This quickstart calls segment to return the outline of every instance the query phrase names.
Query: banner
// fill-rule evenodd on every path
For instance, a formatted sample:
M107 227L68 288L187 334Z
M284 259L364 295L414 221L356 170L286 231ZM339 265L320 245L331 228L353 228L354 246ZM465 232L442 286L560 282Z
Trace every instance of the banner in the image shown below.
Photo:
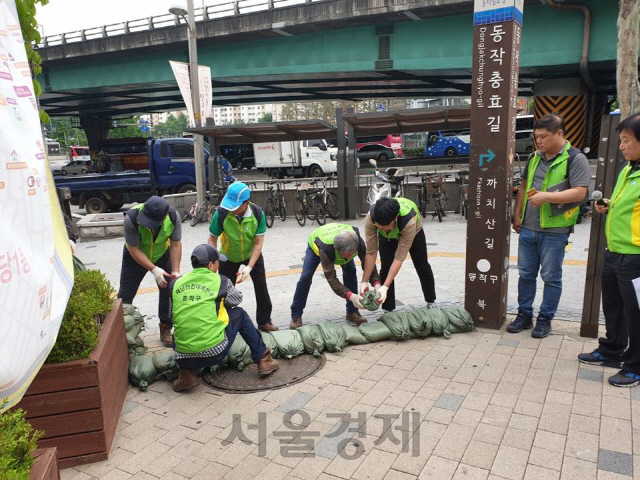
M73 268L71 251L46 154L46 145L43 139L34 90L14 0L0 0L0 126L0 232L0 332L0 413L16 404L21 398L48 355L55 341L73 283Z
M190 77L189 70L189 64L183 62L169 61L180 91L186 106L191 127L196 126L194 116L192 101ZM200 108L202 121L199 126L205 125L205 119L212 116L212 96L211 73L210 67L198 65Z

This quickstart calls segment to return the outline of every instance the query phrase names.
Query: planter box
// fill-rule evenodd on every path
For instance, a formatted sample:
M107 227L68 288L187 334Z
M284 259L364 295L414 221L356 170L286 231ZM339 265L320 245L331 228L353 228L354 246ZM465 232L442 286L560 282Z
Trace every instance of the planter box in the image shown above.
M37 445L42 448L57 447L58 461L61 469L107 459L117 427L128 386L128 367L129 361L121 300L115 300L113 308L106 317L99 334L99 343L87 359L43 365L21 401L16 407L26 411L26 418L34 428L46 432Z
M45 449L38 449L33 452L33 456L35 459L30 472L29 480L60 480L59 469L57 461L57 448L47 448Z

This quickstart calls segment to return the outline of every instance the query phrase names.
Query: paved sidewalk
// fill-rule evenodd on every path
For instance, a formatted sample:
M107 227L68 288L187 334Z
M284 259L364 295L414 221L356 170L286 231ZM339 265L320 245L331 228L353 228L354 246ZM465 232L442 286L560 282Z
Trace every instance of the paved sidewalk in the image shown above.
M554 321L553 335L541 341L530 338L530 331L514 334L483 329L445 339L441 337L350 346L340 353L327 353L324 369L302 383L278 390L242 395L223 394L202 385L185 394L174 393L168 382L154 382L146 393L130 387L110 460L62 471L62 480L119 479L149 480L282 478L329 479L525 479L629 479L640 470L640 390L609 387L605 380L616 371L577 363L576 354L594 349L596 342L578 337L577 317L570 321ZM289 307L307 236L313 227L300 228L289 219L268 232L266 254L275 323L284 327L289 321ZM430 251L436 278L439 303L462 301L465 237L464 225L452 216L441 224L425 222ZM579 225L566 258L564 312L581 308L588 225ZM117 284L122 241L112 240L79 245L78 254L91 268L100 268ZM317 274L304 321L342 321L344 304L335 300L321 274ZM425 305L418 293L417 277L410 262L404 265L397 287L403 309ZM150 275L136 300L144 313L153 314L157 295ZM184 252L206 239L205 225L185 229ZM153 349L161 348L154 329L158 319L150 318L145 342ZM242 286L247 311L254 312L252 284ZM513 293L518 270L514 272L510 289ZM182 262L187 272L188 252ZM246 435L246 443L233 436ZM258 423L264 414L267 423Z

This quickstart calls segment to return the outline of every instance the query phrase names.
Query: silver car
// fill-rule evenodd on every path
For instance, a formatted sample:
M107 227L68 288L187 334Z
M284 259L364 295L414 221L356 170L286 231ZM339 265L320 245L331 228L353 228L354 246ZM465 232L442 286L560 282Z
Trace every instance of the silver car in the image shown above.
M61 167L60 174L64 176L70 174L85 174L92 171L92 160L74 160Z
M528 154L532 153L534 149L533 134L533 130L518 130L515 134L515 147L516 153L523 153Z

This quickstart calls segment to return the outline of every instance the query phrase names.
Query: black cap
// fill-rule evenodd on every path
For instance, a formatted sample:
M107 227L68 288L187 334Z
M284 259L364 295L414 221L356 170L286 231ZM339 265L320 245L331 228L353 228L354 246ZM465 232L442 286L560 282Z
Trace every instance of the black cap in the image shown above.
M169 211L170 206L166 200L157 196L152 196L144 203L144 207L140 211L137 218L137 222L145 227L152 229L158 228L162 223Z
M198 265L207 265L211 262L219 261L223 262L227 261L227 257L219 253L217 249L212 246L208 244L202 244L195 247L191 255L191 258L196 257Z

